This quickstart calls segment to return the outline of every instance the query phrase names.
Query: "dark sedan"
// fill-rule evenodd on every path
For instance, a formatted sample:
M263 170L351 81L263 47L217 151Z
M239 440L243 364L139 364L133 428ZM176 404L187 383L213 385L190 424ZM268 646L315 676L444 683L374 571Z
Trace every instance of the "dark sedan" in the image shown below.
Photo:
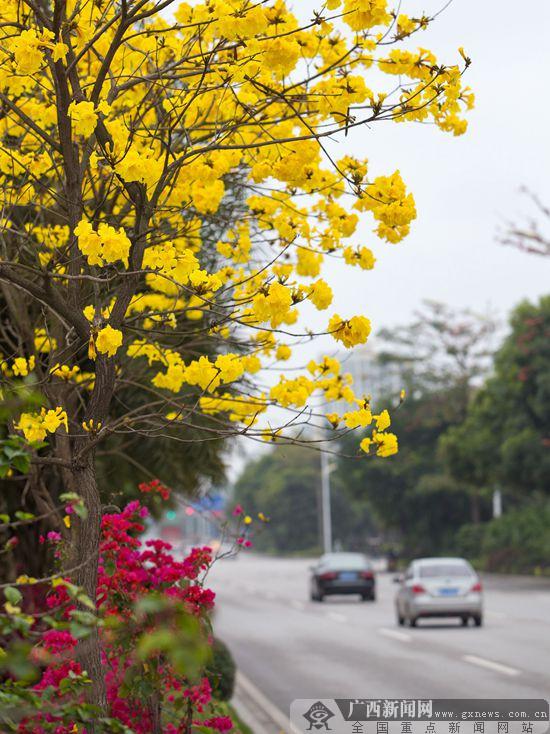
M311 601L323 601L326 595L358 595L364 600L375 601L375 576L372 566L365 555L358 553L329 553L322 556L311 569L310 592Z

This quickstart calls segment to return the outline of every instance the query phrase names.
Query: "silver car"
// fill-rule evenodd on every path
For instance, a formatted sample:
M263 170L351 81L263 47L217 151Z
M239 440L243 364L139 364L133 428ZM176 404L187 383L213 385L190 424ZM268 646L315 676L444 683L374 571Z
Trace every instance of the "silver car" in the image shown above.
M395 600L397 620L399 625L415 626L419 618L428 617L459 617L465 627L472 617L476 626L481 626L483 621L482 585L477 574L468 562L461 558L423 558L412 561L404 576L394 579L400 584Z

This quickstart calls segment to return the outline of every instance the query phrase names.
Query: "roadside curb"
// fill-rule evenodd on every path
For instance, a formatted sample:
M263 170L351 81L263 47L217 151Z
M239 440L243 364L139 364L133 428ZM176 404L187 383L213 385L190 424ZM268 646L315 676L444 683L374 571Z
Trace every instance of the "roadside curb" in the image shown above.
M287 734L289 730L289 718L265 696L249 678L237 670L234 696L231 702L242 721L250 727L254 734Z

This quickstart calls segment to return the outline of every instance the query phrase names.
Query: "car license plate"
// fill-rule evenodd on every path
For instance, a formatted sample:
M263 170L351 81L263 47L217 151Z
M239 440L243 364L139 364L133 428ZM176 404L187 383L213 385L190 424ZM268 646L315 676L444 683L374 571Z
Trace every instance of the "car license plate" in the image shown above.
M458 594L458 589L456 588L442 588L439 590L439 594L443 596L454 596Z
M341 572L339 575L339 579L343 581L352 581L357 579L357 573L355 572Z

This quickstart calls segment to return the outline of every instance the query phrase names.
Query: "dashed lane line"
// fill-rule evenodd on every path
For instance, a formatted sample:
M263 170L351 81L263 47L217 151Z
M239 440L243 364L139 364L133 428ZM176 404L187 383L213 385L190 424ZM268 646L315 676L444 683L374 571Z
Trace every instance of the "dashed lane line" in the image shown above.
M387 628L381 628L377 631L383 636L403 642L410 642L412 638L406 633L391 629Z
M473 655L465 655L461 657L464 661L474 665L498 672L505 675L511 676L516 676L520 674L519 670L515 668L487 659Z
M332 612L330 611L325 613L325 616L331 620L343 623L348 621L346 616L343 614L336 612Z

